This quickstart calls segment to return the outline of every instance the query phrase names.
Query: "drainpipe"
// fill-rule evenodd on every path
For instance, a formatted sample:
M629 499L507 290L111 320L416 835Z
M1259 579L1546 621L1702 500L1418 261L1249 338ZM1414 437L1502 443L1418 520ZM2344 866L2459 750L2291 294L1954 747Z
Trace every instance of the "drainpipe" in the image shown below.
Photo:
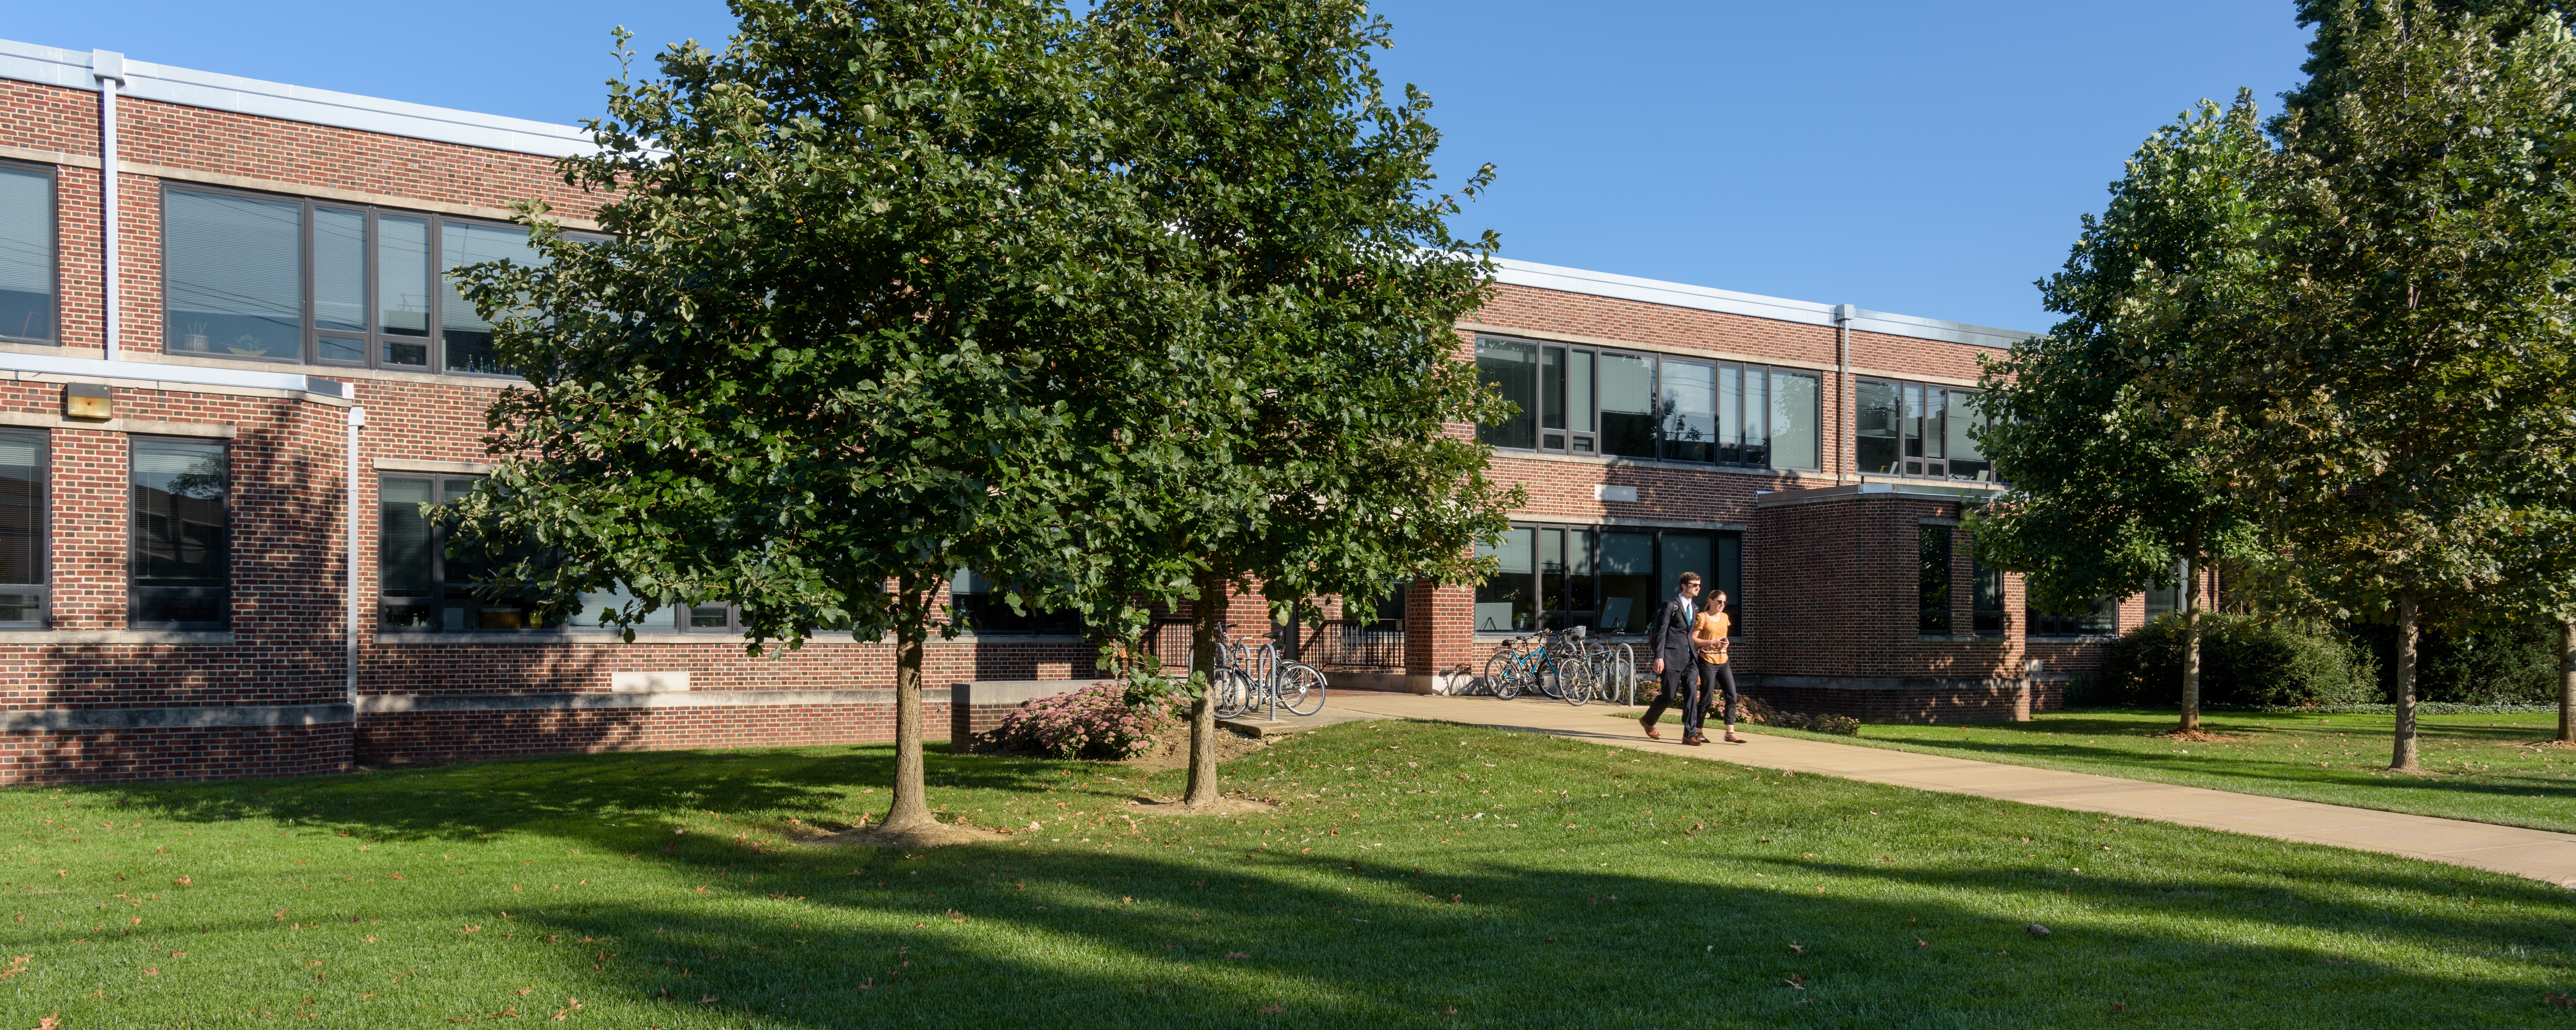
M116 96L125 78L122 53L94 49L92 59L92 74L100 86L101 98L100 164L103 272L103 359L113 361L119 358L121 290L119 260L118 146L116 123Z
M346 495L347 517L346 586L347 593L345 646L348 701L352 709L353 748L358 715L359 689L359 638L362 615L359 566L359 543L362 526L359 508L361 477L360 435L367 421L363 407L351 407L347 419L347 472Z
M1833 310L1837 331L1837 374L1836 389L1837 399L1844 411L1842 422L1847 426L1856 426L1857 413L1851 402L1852 385L1849 352L1849 334L1850 322L1857 317L1858 308L1851 304L1840 304ZM1851 473L1849 446L1837 446L1837 484L1853 477ZM1855 437L1852 446L1857 446Z

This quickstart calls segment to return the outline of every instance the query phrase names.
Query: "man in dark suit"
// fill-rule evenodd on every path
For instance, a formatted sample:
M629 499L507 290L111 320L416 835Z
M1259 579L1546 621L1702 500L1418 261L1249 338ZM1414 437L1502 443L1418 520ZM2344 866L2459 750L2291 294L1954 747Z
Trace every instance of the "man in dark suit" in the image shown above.
M1702 588L1699 575L1687 571L1679 577L1677 594L1660 607L1649 630L1649 650L1653 658L1653 667L1661 681L1661 691L1641 720L1646 734L1652 739L1662 739L1656 727L1668 707L1681 704L1685 729L1684 743L1702 744L1701 718L1705 705L1705 687L1699 674L1699 661L1692 642L1692 628L1697 612L1696 598Z

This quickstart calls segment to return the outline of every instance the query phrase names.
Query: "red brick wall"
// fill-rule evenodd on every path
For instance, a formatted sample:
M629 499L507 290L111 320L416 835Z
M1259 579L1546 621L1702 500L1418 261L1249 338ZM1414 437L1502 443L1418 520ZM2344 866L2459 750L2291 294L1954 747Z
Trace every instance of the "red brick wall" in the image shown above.
M17 732L0 734L0 784L191 780L313 775L350 771L350 737L347 725L198 729L144 729Z
M867 704L735 706L614 709L421 712L363 716L357 732L357 760L368 765L426 764L569 752L585 753L691 748L791 746L885 742L894 738L895 712L890 702ZM946 700L931 701L926 690L923 711L925 740L947 740L951 721Z

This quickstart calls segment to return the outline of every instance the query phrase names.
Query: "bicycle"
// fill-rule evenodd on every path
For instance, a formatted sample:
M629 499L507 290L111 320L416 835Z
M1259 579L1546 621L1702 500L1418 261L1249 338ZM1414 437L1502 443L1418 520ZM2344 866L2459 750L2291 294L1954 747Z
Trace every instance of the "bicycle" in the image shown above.
M1322 671L1304 662L1281 660L1273 642L1247 643L1256 638L1232 637L1216 642L1216 668L1210 671L1210 689L1214 692L1215 714L1220 718L1235 718L1265 704L1271 706L1273 719L1277 708L1284 707L1297 716L1310 716L1319 711L1326 698L1327 681Z
M1585 655L1586 628L1578 626L1563 630L1543 631L1535 637L1510 640L1487 661L1487 681L1495 696L1508 700L1533 687L1550 697L1579 706L1602 694L1601 669ZM1539 642L1535 648L1522 647L1531 639Z

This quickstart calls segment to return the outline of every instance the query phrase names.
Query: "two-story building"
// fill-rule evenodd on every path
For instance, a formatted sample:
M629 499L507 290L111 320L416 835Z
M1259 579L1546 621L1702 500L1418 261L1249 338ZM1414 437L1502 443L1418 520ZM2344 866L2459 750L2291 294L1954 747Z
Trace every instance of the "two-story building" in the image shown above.
M281 775L547 751L872 741L891 735L891 649L883 641L825 637L790 655L748 658L734 610L711 604L674 612L629 640L478 596L474 562L452 559L422 509L486 473L483 412L515 380L491 360L489 328L449 285L449 268L528 252L507 205L540 198L581 231L601 199L564 186L551 162L590 146L579 129L128 61L118 55L0 42L0 614L0 782ZM1746 680L1780 705L1909 719L2000 717L2041 658L2048 675L2082 666L2085 643L2143 616L2142 599L2075 620L2027 616L2014 578L1974 566L1957 530L1961 509L1997 489L1970 436L1978 363L2018 333L1509 261L1493 304L1459 329L1460 351L1521 405L1519 417L1478 431L1531 500L1498 548L1503 574L1483 587L1420 587L1306 641L1348 684L1428 690L1508 636L1545 623L1635 628L1682 570L1698 571L1736 595ZM974 634L930 645L933 683L1090 676L1093 651L1074 626L984 603L985 582L961 573L951 600L981 618ZM929 724L945 726L944 695L933 695Z

